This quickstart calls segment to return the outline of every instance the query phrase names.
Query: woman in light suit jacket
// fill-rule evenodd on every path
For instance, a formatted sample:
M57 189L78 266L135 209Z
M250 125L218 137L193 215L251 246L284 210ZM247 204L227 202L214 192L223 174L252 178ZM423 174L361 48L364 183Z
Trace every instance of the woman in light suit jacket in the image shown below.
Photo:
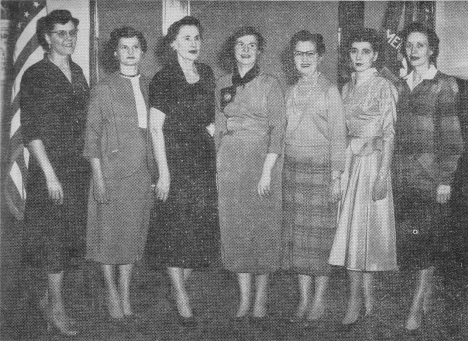
M121 27L112 32L108 47L119 66L118 70L97 84L92 91L88 115L84 156L90 160L93 172L93 189L89 199L87 238L87 258L102 264L106 285L108 290L107 303L110 317L117 320L134 317L129 298L130 281L133 264L142 257L147 235L151 202L151 180L147 162L147 147L148 103L148 80L139 73L139 64L148 45L142 33L130 27ZM118 286L115 277L116 266L119 271Z

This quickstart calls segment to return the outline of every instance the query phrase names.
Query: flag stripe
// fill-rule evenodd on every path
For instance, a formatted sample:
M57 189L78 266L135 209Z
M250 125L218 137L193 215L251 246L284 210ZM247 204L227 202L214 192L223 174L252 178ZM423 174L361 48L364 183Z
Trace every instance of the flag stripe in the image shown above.
M16 79L18 74L23 68L28 59L29 59L30 55L34 53L40 46L35 36L29 40L29 41L25 46L25 47L19 55L15 62L14 67L14 73L13 78Z
M38 19L43 16L47 15L47 9L44 7L27 25L17 40L14 53L13 58L15 64L18 57L27 44L31 39L36 37L36 28Z
M14 99L18 94L20 89L20 85L21 79L25 71L32 65L43 58L43 52L42 48L38 48L30 55L23 67L20 71L16 77L13 85L12 94L12 98Z

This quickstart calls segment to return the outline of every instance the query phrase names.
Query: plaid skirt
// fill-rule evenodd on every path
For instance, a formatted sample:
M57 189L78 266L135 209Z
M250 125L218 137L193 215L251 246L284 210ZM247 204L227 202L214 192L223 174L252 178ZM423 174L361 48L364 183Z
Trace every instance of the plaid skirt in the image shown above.
M292 269L299 273L307 275L328 275L331 270L328 260L336 229L337 209L337 203L330 202L331 172L330 161L328 153L307 153L307 156L293 155L285 155L283 170L283 222L282 245L282 267Z

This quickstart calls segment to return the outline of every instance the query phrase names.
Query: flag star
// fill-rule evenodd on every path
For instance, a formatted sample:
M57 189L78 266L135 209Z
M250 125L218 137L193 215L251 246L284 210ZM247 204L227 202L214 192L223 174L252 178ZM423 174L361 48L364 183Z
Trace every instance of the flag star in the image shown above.
M29 12L25 12L24 15L26 18L29 17L30 13L29 15Z
M34 2L33 4L35 8L36 6L36 8L39 7L39 3L38 2Z

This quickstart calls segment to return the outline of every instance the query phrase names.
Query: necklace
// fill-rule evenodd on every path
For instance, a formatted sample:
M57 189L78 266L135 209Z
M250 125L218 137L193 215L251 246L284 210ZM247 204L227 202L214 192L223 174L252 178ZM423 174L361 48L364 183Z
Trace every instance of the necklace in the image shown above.
M137 73L133 75L128 75L123 73L119 71L119 73L121 76L130 78L139 76L140 74L141 73Z

